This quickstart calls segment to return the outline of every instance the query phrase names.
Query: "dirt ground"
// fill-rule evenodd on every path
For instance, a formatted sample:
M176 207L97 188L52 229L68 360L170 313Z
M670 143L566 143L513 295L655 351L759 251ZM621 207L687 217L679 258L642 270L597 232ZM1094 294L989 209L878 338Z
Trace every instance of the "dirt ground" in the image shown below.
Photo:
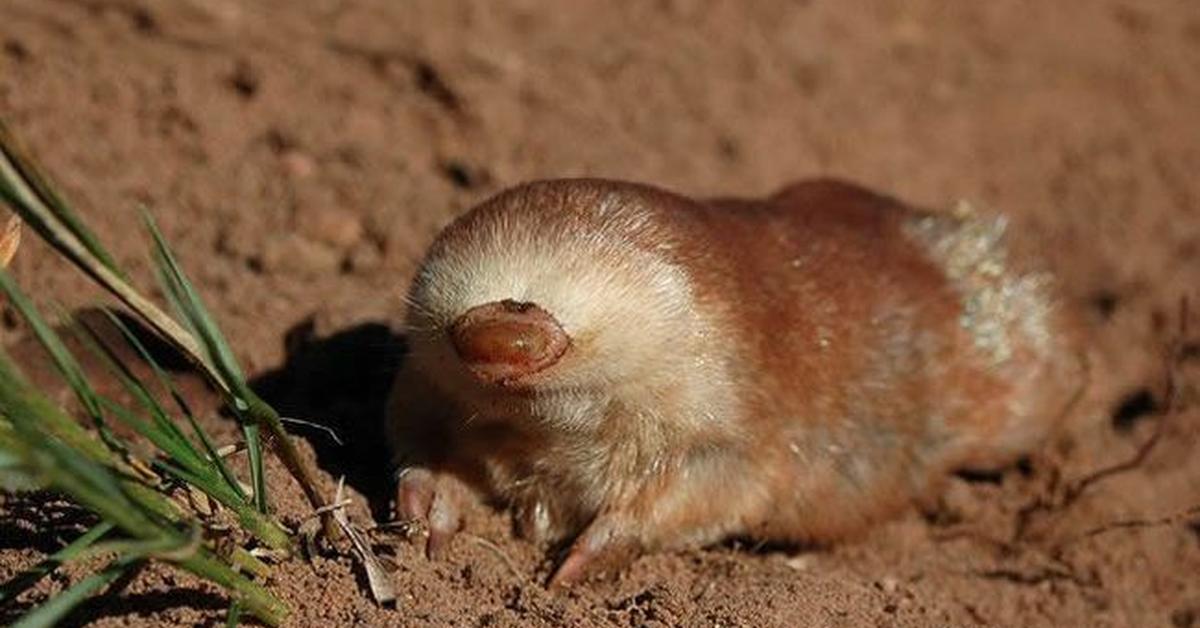
M762 2L688 0L551 2L332 0L4 0L0 7L0 114L30 144L124 264L148 280L135 208L151 207L260 387L285 413L331 424L347 442L339 447L318 430L296 428L331 486L345 474L357 517L386 516L386 471L378 435L378 406L403 348L389 327L403 311L400 298L422 249L452 216L507 185L534 178L589 175L649 181L694 195L766 194L791 179L816 175L843 176L932 207L963 198L1010 213L1017 233L1039 238L1072 303L1084 310L1095 359L1093 392L1063 438L1004 475L955 479L938 509L906 515L858 542L813 552L730 546L643 558L623 578L555 594L541 588L550 563L540 550L514 538L504 516L479 509L443 561L430 562L396 535L376 534L402 596L395 609L376 608L348 558L278 566L272 587L293 607L292 625L572 626L1200 626L1200 317L1180 310L1185 297L1200 305L1200 4L1187 0ZM217 590L165 569L153 567L71 618L101 626L222 625L226 603ZM0 581L60 546L84 520L52 496L0 496ZM30 292L77 308L100 299L78 275L34 242L15 261L15 274ZM274 467L277 509L292 523L306 514L297 489ZM71 581L70 570L0 612L0 623ZM0 331L6 344L21 343L24 331L9 312ZM1128 461L1156 433L1160 436L1144 458L1110 473L1097 472ZM214 417L214 428L233 440L231 426Z

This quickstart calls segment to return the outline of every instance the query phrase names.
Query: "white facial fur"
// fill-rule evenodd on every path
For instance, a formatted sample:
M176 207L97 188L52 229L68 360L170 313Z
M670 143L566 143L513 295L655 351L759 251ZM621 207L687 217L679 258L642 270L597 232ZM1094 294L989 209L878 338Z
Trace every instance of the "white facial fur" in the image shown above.
M450 365L456 359L444 331L461 315L475 306L507 299L537 304L557 320L573 343L561 361L538 375L537 398L532 412L562 428L576 430L596 421L612 400L646 419L661 414L663 395L688 402L676 421L699 422L720 410L721 402L699 393L722 381L706 330L710 327L695 307L688 274L661 254L673 245L665 237L656 248L644 246L646 233L659 228L635 194L586 190L570 197L571 207L529 207L527 197L519 193L500 198L480 216L468 216L473 228L449 232L432 250L419 273L410 294L409 323L413 366L427 371L445 390L495 401L495 396L482 394L462 369Z

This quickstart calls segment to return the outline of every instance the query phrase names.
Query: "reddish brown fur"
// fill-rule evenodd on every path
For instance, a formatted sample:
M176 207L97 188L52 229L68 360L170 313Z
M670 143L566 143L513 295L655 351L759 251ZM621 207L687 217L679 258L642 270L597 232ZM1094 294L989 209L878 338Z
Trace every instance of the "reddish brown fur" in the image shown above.
M544 182L516 189L484 205L447 229L430 252L430 260L467 243L477 230L529 228L532 237L563 238L563 247L595 229L615 230L620 242L684 270L691 288L689 308L703 321L705 360L717 362L721 376L710 383L729 409L708 423L671 413L693 398L703 379L682 373L654 392L661 415L616 407L579 432L537 421L512 393L485 389L462 392L460 376L417 366L402 375L393 398L393 428L408 463L420 467L420 474L402 486L407 515L431 519L435 534L451 535L458 521L454 504L434 496L453 491L438 471L466 478L483 490L513 502L528 534L551 538L584 532L558 574L561 581L573 580L598 559L743 535L766 540L825 542L847 537L930 491L951 467L1004 463L1050 431L1079 384L1079 365L1057 300L1041 283L1018 284L1020 299L993 305L1002 316L1004 360L988 358L990 310L971 316L963 310L977 285L1024 278L1030 271L997 252L983 261L1004 263L998 275L979 263L980 277L955 278L954 258L938 258L930 243L913 234L918 220L934 234L951 233L979 218L929 214L849 184L824 180L799 183L764 201L725 200L697 202L644 186L600 181ZM629 226L610 227L598 206L614 195L633 207ZM521 407L494 420L462 416L486 397L486 409ZM554 381L533 374L521 396L537 395ZM578 474L580 452L595 452L604 459ZM547 371L549 379L573 368L571 352ZM669 360L674 350L661 350L664 368L689 368ZM638 344L636 320L624 340ZM539 507L551 524L539 526Z

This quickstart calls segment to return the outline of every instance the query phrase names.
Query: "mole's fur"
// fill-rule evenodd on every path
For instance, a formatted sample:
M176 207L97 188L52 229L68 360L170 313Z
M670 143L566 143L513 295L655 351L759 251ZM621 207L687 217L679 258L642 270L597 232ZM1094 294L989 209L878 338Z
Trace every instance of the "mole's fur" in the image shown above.
M398 507L404 517L427 522L433 550L458 530L466 485L512 506L521 532L538 541L574 540L551 582L564 583L646 551L708 544L733 536L772 541L823 543L847 537L934 491L947 472L964 467L995 467L1027 451L1052 431L1085 378L1069 319L1054 291L1053 277L1007 250L1004 218L969 211L927 212L843 182L820 180L798 183L765 200L694 200L643 185L599 180L559 180L527 184L502 193L457 219L434 241L410 289L406 322L410 350L389 402L388 427L399 469Z

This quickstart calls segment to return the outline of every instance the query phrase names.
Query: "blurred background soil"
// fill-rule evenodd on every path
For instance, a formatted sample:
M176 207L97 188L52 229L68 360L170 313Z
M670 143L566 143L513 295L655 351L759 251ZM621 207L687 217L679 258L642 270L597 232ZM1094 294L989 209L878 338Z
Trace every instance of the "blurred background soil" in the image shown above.
M849 178L925 206L947 207L960 198L1009 213L1016 234L1038 244L1086 322L1096 381L1067 434L1019 468L999 475L955 479L942 502L882 527L861 541L813 552L730 546L643 558L623 578L553 595L539 585L550 566L541 550L514 539L504 516L479 509L444 561L428 562L394 533L375 533L402 593L397 609L376 608L348 558L277 567L275 588L294 607L293 625L1132 626L1200 626L1200 415L1194 400L1200 379L1200 315L1196 315L1200 302L1200 7L1194 0L755 2L689 0L544 2L336 0L3 0L0 4L0 115L25 139L125 265L150 285L136 207L150 207L265 395L291 415L332 424L346 444L338 445L317 429L295 428L332 485L345 474L358 518L386 517L386 468L379 445L378 406L404 345L389 329L402 313L401 295L426 244L451 217L505 186L529 179L583 175L642 180L694 195L764 195L792 179L825 174ZM217 590L168 570L153 567L71 618L100 625L222 625L226 603ZM51 496L0 496L0 580L68 540L87 518ZM76 273L28 237L13 266L26 290L74 309L101 300ZM295 486L275 467L276 506L294 524L307 514ZM21 600L22 608L65 586L77 572L69 569ZM26 330L5 310L0 339L19 348ZM232 442L236 430L214 415L213 428Z

